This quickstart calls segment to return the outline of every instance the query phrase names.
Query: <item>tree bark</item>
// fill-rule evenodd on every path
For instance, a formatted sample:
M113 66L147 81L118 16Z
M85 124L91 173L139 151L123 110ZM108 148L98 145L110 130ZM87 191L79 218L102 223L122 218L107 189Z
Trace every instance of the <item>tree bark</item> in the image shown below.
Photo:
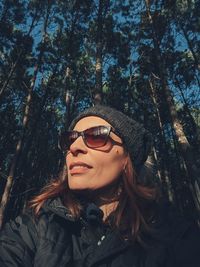
M65 80L66 91L65 89L65 110L66 108L65 117L65 126L66 130L67 130L70 124L71 118L70 105L71 101L70 86L70 75L71 77L70 72L71 72L70 67L67 67L65 76L64 80Z
M21 151L22 151L22 146L24 141L26 128L27 128L30 112L30 107L32 99L32 91L29 91L27 98L25 110L23 121L23 131L19 140L16 147L15 154L11 163L7 180L4 190L0 205L0 230L3 224L5 211L8 204L9 200L10 193L14 178Z
M102 98L103 94L102 93L102 74L103 70L102 66L103 42L103 26L104 22L103 15L103 10L105 3L105 1L103 0L99 0L98 12L97 19L97 23L96 42L96 54L95 73L96 78L95 85L95 90L93 96L93 98L94 104L98 104L102 102Z
M181 87L181 86L178 80L176 78L176 84L179 91L183 100L184 106L184 110L188 116L189 120L189 124L192 128L195 138L195 144L196 148L200 149L199 148L200 145L198 137L200 136L200 133L196 123L195 122L195 121L191 113L191 111L189 107L189 105L184 95L183 90Z
M169 156L169 153L168 153L165 139L163 130L163 126L160 114L159 107L157 100L155 91L153 83L150 79L149 81L150 95L155 108L158 125L159 132L159 136L161 141L161 166L160 168L158 158L156 151L154 147L154 156L157 163L158 168L159 172L159 176L161 181L164 186L165 189L164 192L167 192L167 196L170 202L171 200L171 203L174 199L172 188L173 188L170 177L169 178L169 173L167 170L167 164Z
M178 24L183 33L183 35L185 38L187 42L189 48L191 52L194 62L194 64L199 71L200 69L200 64L197 56L194 50L191 42L185 29L184 26L179 23Z
M40 121L44 107L50 93L51 85L52 81L56 74L56 67L51 76L46 86L45 85L45 90L42 100L35 118L34 117L34 122L31 127L32 129L29 133L29 130L26 134L27 138L26 139L25 145L24 143L23 153L19 159L17 166L18 170L21 170L22 166L26 166L28 158L28 153L29 151L34 137L37 133L38 125ZM23 180L24 181L19 180L19 181L14 180L13 183L14 189L11 190L16 192L17 189L16 188L19 188L19 192L22 187L22 182L25 186L26 187L22 190L26 190L22 193L19 193L19 195L24 195L30 191L32 191L28 188L27 187L27 183ZM17 186L15 189L15 183ZM18 200L15 201L18 202ZM34 128L34 132L33 130Z
M150 8L149 0L145 0L147 15L152 31L152 38L156 54L157 61L160 78L161 85L166 97L166 101L169 111L172 126L174 130L175 134L179 147L180 152L184 160L191 182L193 201L195 202L197 214L200 210L200 201L198 192L196 190L195 183L200 183L200 177L199 170L195 163L195 157L191 147L183 130L183 128L178 118L178 116L173 98L170 89L168 85L164 67L163 62L162 54L160 50L159 43L154 26L153 20L151 15Z
M14 61L10 70L6 80L4 81L3 85L0 90L0 102L1 102L3 95L11 80L15 71L18 66L18 63L20 59L23 54L24 51L22 50L20 50L18 55L15 61L15 63ZM34 23L37 17L38 10L37 9L32 20L29 30L27 34L28 37L32 31L33 27L34 27Z
M160 50L159 44L154 27L153 20L150 11L150 7L149 0L145 0L147 15L152 31L152 37L156 54L158 67L160 74L160 81L166 98L166 102L168 106L172 126L174 129L179 146L180 151L187 167L188 172L190 177L193 182L197 179L197 180L200 184L200 180L199 171L195 163L195 158L191 147L183 130L183 128L178 118L178 116L173 98L165 76L165 70L164 68L162 54ZM200 204L196 207L199 211L200 209Z
M22 54L22 51L21 51L18 56L16 60L12 66L10 70L7 78L4 82L2 88L1 86L0 95L0 102L2 99L3 94L9 83L13 75L14 71L15 71L20 58Z
M71 122L71 116L72 112L71 108L72 92L70 86L70 82L72 78L72 67L74 59L73 56L73 52L74 38L76 27L76 23L78 22L79 18L79 14L76 9L76 2L75 2L73 7L72 14L72 21L69 34L69 41L71 45L69 48L68 52L67 53L68 64L65 71L64 81L65 93L65 128L67 131ZM72 49L70 49L71 46Z
M4 216L6 208L8 204L12 185L14 180L15 174L22 150L23 145L28 125L30 117L30 112L32 100L32 93L34 89L37 76L39 69L41 65L42 59L44 52L47 24L49 16L49 7L48 7L46 16L44 22L43 35L42 44L42 48L39 53L37 63L35 66L33 75L28 92L28 97L27 95L25 110L23 120L23 124L22 122L23 128L22 133L16 147L15 154L11 163L8 176L3 195L1 200L0 207L0 230L2 226L4 221Z

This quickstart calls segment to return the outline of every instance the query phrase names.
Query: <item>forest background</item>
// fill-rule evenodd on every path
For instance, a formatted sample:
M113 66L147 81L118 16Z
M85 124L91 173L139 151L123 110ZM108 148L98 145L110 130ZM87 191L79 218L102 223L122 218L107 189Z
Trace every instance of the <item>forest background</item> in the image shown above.
M64 156L58 148L58 135L60 130L67 127L72 119L80 110L100 102L115 107L144 124L154 136L151 160L154 164L155 176L155 183L159 184L163 195L177 206L183 215L195 220L199 220L200 202L200 82L200 0L127 0L123 1L95 0L29 0L1 0L0 5L0 198L0 228L5 221L18 215L24 208L27 202L49 179L57 177L63 165Z

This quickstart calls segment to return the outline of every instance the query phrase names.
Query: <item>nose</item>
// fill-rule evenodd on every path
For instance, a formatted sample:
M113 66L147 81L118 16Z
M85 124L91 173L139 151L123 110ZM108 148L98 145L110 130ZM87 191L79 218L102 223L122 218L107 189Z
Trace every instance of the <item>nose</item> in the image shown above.
M75 156L76 156L80 153L85 154L87 153L87 147L84 142L82 136L79 136L71 145L69 149L70 152Z

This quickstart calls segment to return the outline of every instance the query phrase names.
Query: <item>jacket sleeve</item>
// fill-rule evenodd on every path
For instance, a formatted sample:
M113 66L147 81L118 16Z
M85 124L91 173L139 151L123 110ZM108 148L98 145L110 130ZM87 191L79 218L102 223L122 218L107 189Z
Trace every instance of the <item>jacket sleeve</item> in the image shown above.
M24 215L17 217L15 220L8 223L4 226L0 233L0 266L9 267L7 266L18 267L33 267L33 260L36 248L37 233L35 224L32 219L31 215L25 214Z

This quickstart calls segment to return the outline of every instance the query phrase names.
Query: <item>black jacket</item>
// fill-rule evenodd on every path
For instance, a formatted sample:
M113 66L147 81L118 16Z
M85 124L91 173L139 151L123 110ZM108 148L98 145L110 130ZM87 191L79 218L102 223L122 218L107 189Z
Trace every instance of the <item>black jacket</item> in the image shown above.
M158 219L151 222L154 229L151 236L146 237L147 241L145 247L136 242L134 243L121 239L119 233L104 226L98 220L94 223L84 217L77 220L73 220L59 199L55 199L47 202L37 220L31 213L27 213L6 224L0 235L0 267L89 267L200 267L200 232L198 227L179 218L175 218L173 214L169 216L166 208L162 208L163 214Z

